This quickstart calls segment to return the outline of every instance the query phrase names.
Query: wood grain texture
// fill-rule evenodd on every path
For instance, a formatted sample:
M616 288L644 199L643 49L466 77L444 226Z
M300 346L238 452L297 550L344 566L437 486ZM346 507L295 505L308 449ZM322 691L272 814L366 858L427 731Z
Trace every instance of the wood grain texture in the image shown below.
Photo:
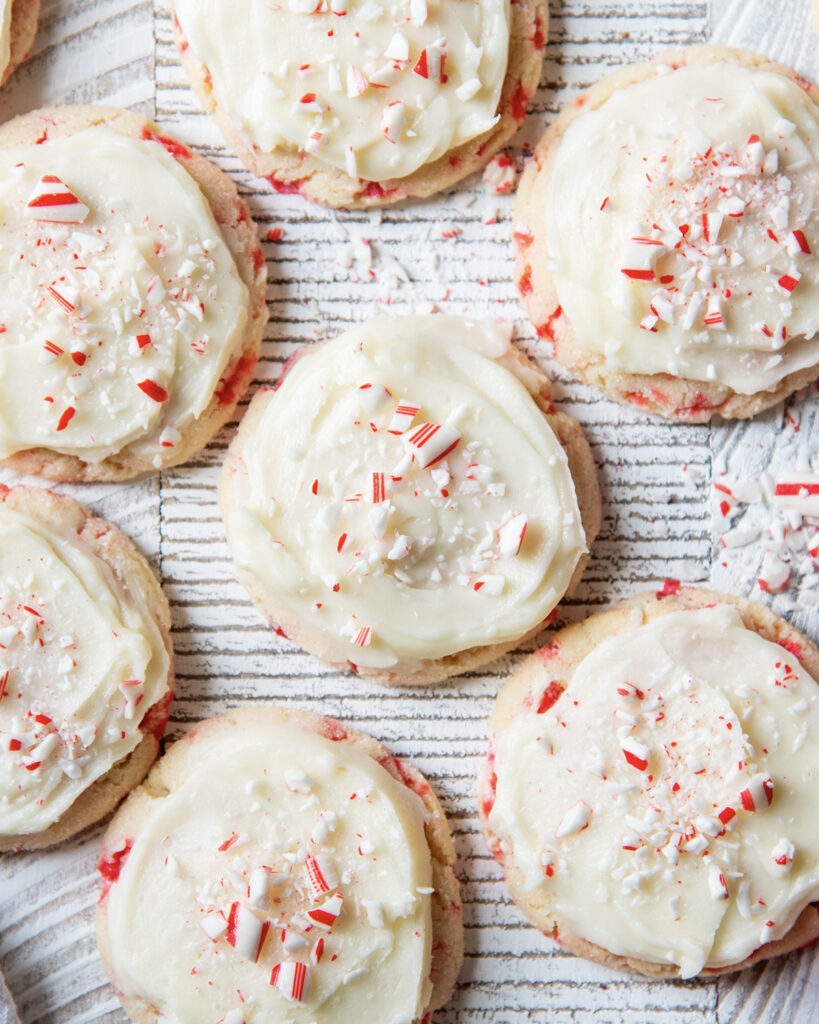
M262 238L279 227L281 240L264 242L271 313L254 387L272 382L292 351L380 312L406 313L431 304L452 313L513 319L518 342L554 376L561 407L581 421L596 455L604 496L604 525L579 592L561 611L561 625L670 576L752 595L763 548L755 543L741 559L723 559L710 497L710 480L724 469L752 477L775 460L791 466L800 444L818 451L817 398L802 399L798 434L778 409L747 425L708 428L660 422L608 402L567 378L525 320L511 281L512 197L489 196L477 176L433 201L405 205L380 213L335 213L311 206L296 196L274 195L227 152L213 122L201 113L175 57L168 2L47 0L32 62L0 97L2 112L8 116L44 102L101 100L139 107L231 174L252 209ZM529 926L508 899L499 870L485 848L475 819L476 777L486 746L485 724L501 679L535 642L478 673L435 688L384 690L326 669L268 629L234 578L216 505L217 474L235 425L229 425L192 464L126 488L75 488L84 501L131 533L159 566L173 611L178 680L169 736L180 736L201 719L242 702L275 700L351 721L418 766L433 783L451 823L463 882L466 960L454 998L434 1019L441 1024L807 1024L819 1015L818 954L810 951L726 979L654 984L633 981L567 955ZM551 29L540 89L509 151L519 163L563 103L612 69L653 54L658 47L714 40L751 46L817 77L817 47L806 0L710 0L654 0L553 0ZM0 858L0 963L26 1024L123 1024L124 1018L95 953L91 921L97 893L94 866L101 830L97 828L54 852ZM774 599L774 608L819 640L819 615L796 592ZM346 266L344 246L361 236L371 241L372 263ZM407 272L402 282L392 260Z

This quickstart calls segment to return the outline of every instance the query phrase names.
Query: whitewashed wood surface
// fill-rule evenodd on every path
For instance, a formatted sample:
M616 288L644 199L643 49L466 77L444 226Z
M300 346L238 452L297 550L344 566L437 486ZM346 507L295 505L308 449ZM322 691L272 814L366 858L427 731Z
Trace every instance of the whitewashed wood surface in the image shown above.
M554 375L563 407L582 421L597 459L605 501L603 527L582 585L560 614L563 623L670 576L751 595L762 551L761 543L728 560L719 551L710 482L722 470L752 478L772 462L791 467L798 453L819 454L819 398L802 397L798 432L780 408L743 427L671 425L613 405L571 380L554 364L522 314L511 279L512 198L489 196L477 176L438 199L375 213L330 213L292 196L274 195L241 167L197 105L176 60L167 0L45 0L33 56L0 96L2 119L50 102L103 102L141 109L231 174L253 210L262 237L281 227L281 241L266 243L271 317L254 385L274 380L292 350L381 311L406 312L432 302L445 311L514 319L517 340ZM805 1024L819 1020L819 949L718 980L647 984L567 956L526 923L508 899L498 869L484 847L476 821L476 774L486 746L485 723L498 687L525 649L479 672L435 688L384 690L325 668L268 630L233 576L216 504L215 483L234 423L192 464L129 486L72 488L73 493L131 533L156 565L173 607L178 689L168 734L175 739L197 721L241 702L274 700L347 719L374 734L426 773L442 800L456 839L463 890L467 959L449 1007L436 1014L436 1024L775 1024ZM554 0L542 84L510 152L520 161L562 104L617 65L647 57L663 46L715 41L747 46L791 64L808 78L819 79L819 49L807 0L711 0L641 0ZM51 852L0 857L0 964L25 1024L77 1024L125 1021L96 953L93 931L99 827ZM797 588L773 599L773 606L819 641L819 613ZM372 241L374 277L360 264L346 270L339 262L339 244L357 236ZM398 260L410 280L401 283L391 260ZM453 227L458 236L442 240L441 230Z

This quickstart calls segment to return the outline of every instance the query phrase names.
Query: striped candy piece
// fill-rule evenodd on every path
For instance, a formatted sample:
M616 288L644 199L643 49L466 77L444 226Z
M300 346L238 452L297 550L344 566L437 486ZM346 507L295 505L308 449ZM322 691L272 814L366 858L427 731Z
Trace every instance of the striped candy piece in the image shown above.
M333 926L341 911L344 898L343 894L339 892L335 892L332 897L326 901L322 905L307 912L308 917L312 923L321 928L329 931Z
M759 773L752 778L747 787L740 792L739 797L741 807L747 811L764 811L771 805L773 798L773 782L768 775Z
M420 410L420 406L414 402L404 401L399 403L394 412L388 428L389 433L398 435L403 433L410 428L415 417Z
M425 423L417 427L407 439L408 446L416 459L420 468L427 468L444 457L456 447L460 440L460 434L451 426Z
M236 949L238 953L253 962L257 962L270 925L268 921L262 922L249 910L238 902L233 902L230 908L226 938L228 943Z
M77 224L84 222L90 210L56 175L43 175L28 200L24 212L25 216L33 220Z
M306 964L299 962L284 962L273 967L270 978L270 984L278 989L291 1001L302 1002L309 996L310 984L310 970Z
M314 855L308 855L305 860L305 866L311 886L315 895L320 896L335 889L338 884L338 876L332 860L326 855L321 853Z

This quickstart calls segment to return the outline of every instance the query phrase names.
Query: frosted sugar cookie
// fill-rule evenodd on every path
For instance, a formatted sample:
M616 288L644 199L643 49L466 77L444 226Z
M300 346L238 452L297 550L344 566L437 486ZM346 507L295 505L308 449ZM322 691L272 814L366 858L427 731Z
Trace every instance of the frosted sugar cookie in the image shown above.
M527 660L503 688L490 721L491 750L480 785L482 819L490 847L502 865L515 902L534 925L572 951L603 964L660 977L726 972L808 944L819 937L819 827L814 809L819 746L819 652L813 643L763 606L709 591L666 587L656 594L643 594L556 634L549 645Z
M0 85L4 84L16 69L26 60L36 35L41 0L0 0Z
M118 528L94 516L70 498L35 489L1 487L0 492L0 850L37 849L62 840L104 816L144 777L156 757L173 691L169 607L153 572L129 539Z
M250 1024L404 1024L425 1019L450 996L462 959L460 890L453 870L455 854L444 814L421 773L395 759L378 742L331 719L262 705L244 708L204 723L172 747L116 815L105 837L99 867L105 885L97 916L97 941L108 973L129 1016L139 1022L160 1018L187 1024L222 1021Z
M621 402L679 420L704 423L713 415L745 418L767 408L819 376L819 91L788 69L742 51L707 46L661 55L652 63L625 68L578 97L547 131L522 179L516 213L517 285L539 334L553 339L555 356L576 375Z
M355 328L298 358L277 390L255 397L227 457L220 481L220 505L239 579L278 630L324 661L390 683L429 683L489 662L538 630L580 575L588 545L600 526L600 499L592 455L577 423L551 405L549 380L509 343L509 333L490 323L436 315L378 319Z
M63 480L115 480L186 461L230 417L256 363L265 316L265 263L248 212L229 180L217 169L137 115L108 108L72 107L43 110L15 119L0 128L0 209L5 259L0 277L0 458L15 469Z
M376 0L292 0L278 5L252 0L238 18L231 0L175 0L175 34L184 67L202 105L215 115L225 138L245 164L279 191L296 193L331 206L357 208L431 195L482 167L515 131L538 84L548 21L548 4L541 0L480 0L472 4L401 0L391 6Z

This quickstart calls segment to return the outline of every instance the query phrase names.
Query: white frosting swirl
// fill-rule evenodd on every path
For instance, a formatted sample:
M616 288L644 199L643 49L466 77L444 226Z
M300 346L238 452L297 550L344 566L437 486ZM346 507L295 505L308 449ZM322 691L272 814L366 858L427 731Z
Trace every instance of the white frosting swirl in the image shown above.
M819 822L813 810L819 747L818 687L792 654L745 628L735 607L673 612L603 640L574 670L567 691L543 714L536 713L543 692L532 693L533 705L497 734L495 751L496 797L488 822L519 869L526 891L541 890L555 916L579 936L620 955L681 966L682 976L692 976L704 968L738 964L765 942L785 935L804 906L819 898Z
M231 1013L248 1024L307 1024L318 1019L336 1024L407 1024L423 1015L430 997L432 863L424 834L424 809L420 799L369 757L347 743L331 741L290 723L266 722L247 723L235 736L223 728L197 738L197 765L169 795L153 802L107 899L107 945L116 982L126 996L139 996L159 1008L162 1019L181 1024L211 1024ZM270 982L276 964L302 964L304 989L300 1000ZM330 889L321 897L309 877L308 857L316 857ZM324 928L308 917L339 893Z
M509 351L509 343L493 325L442 316L378 319L344 334L298 360L247 436L240 435L241 463L226 463L223 485L231 494L224 511L230 545L237 565L254 575L273 598L331 645L331 657L373 667L410 666L474 647L514 640L539 624L563 596L586 543L566 455L543 414L519 379L495 360ZM445 438L435 452L454 444L451 452L428 465L412 441L426 424ZM409 404L418 411L404 420L400 410Z
M779 74L720 62L710 66L684 67L617 90L598 108L584 112L570 124L556 154L545 211L547 244L559 300L582 348L604 356L612 369L645 374L662 373L726 385L742 395L775 388L784 376L819 362L819 109L800 86Z
M277 148L302 150L355 177L376 180L403 177L494 125L509 53L509 0L478 0L474 3L438 3L428 0L288 0L278 5L259 0L244 5L240 18L230 0L174 0L175 15L197 59L206 65L216 100L231 121L265 153Z
M209 207L195 182L158 142L127 136L102 127L92 127L65 138L0 150L0 210L4 222L0 266L0 457L37 445L93 462L124 451L154 459L157 465L208 406L248 321L248 294ZM57 223L53 207L30 205L44 176L54 176L82 205L76 223Z
M169 659L159 631L148 609L116 579L109 567L82 543L32 517L0 505L0 835L20 835L41 832L58 819L87 787L133 750L143 738L139 726L145 712L166 694Z

